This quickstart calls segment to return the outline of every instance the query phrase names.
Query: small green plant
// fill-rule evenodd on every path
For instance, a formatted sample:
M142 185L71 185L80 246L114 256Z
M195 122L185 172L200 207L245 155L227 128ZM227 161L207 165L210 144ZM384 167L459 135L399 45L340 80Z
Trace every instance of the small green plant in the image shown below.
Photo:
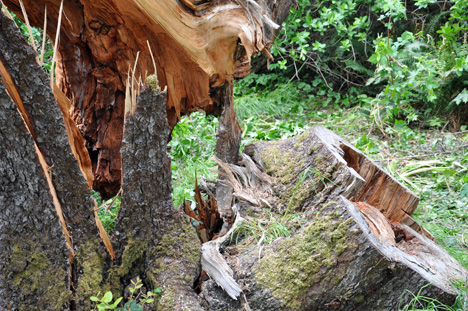
M118 298L112 303L113 295L110 291L106 292L102 298L99 298L99 292L97 296L93 296L89 299L96 303L94 310L99 310L97 311L106 310L129 311L144 311L144 304L150 304L154 302L156 297L162 293L161 288L157 288L152 291L148 291L146 294L142 292L143 283L139 277L137 277L136 280L131 280L131 286L129 287L130 295L128 300L123 307L118 307L123 298L122 297Z
M118 305L123 298L121 297L117 299L112 304L113 296L112 292L109 291L104 294L102 298L99 298L99 293L95 296L90 297L90 300L96 303L94 310L102 311L103 310L116 310Z
M92 189L92 198L96 200L98 207L98 215L107 233L110 235L114 232L115 221L121 204L121 196L119 192L115 197L105 201L102 200L100 194Z

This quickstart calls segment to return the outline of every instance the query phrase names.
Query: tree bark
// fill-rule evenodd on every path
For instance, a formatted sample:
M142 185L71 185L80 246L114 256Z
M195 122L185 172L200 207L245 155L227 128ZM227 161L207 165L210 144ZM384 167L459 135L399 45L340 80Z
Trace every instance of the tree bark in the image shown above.
M57 83L70 99L74 108L72 113L83 134L93 163L94 186L105 198L115 195L120 188L122 159L120 153L124 113L126 83L128 76L143 80L155 70L148 44L151 48L155 61L159 83L162 89L168 86L167 114L169 125L173 127L181 115L200 110L212 113L219 110L209 92L226 83L231 84L233 77L244 77L250 72L250 57L260 52L270 56L268 52L289 10L292 0L262 1L255 2L242 0L235 2L217 0L200 2L187 0L181 1L168 0L158 1L143 0L85 1L72 0L64 2L57 61ZM59 15L60 0L23 0L31 24L41 28L43 24L45 7L47 3L47 33L53 40L57 32L57 23ZM18 16L22 16L19 0L4 0L5 4Z
M60 310L67 306L72 297L70 288L68 256L66 242L53 204L46 186L47 182L35 150L33 138L28 132L17 110L16 106L8 95L0 77L0 146L0 214L0 246L2 250L0 256L0 310ZM3 31L3 24L0 16L0 27Z
M212 97L216 103L222 110L219 122L216 145L216 154L219 159L227 163L237 163L239 159L239 152L241 141L241 132L234 107L234 103L231 84L228 83L212 90ZM228 221L232 221L233 216L231 208L232 204L232 198L233 188L226 180L223 169L219 168L220 173L216 185L216 199L221 216L225 222L224 230L227 230Z
M133 115L129 113L126 117L122 156L124 160L124 178L122 203L116 224L115 238L117 247L116 260L109 275L118 277L123 287L130 285L130 281L136 277L140 277L148 290L160 287L163 292L157 303L159 310L203 310L201 299L196 295L192 287L200 272L199 268L201 245L194 229L187 217L173 207L172 196L170 159L167 153L167 138L169 131L166 116L166 93L159 93L149 88L143 90L138 98L138 105Z
M246 147L250 154L259 154L267 172L273 180L272 190L261 187L236 186L234 194L242 215L251 224L258 221L267 232L264 216L271 225L273 216L280 222L294 215L306 220L292 237L277 239L270 244L263 245L255 243L243 251L232 244L223 256L234 271L235 279L244 291L246 300L234 301L210 280L202 284L202 295L208 302L211 310L244 310L246 303L253 310L397 310L413 298L412 293L437 299L450 306L457 296L452 286L453 282L466 280L468 272L439 246L431 240L430 234L413 222L410 216L417 206L418 198L351 145L330 131L317 126L300 136L276 142L262 142ZM266 198L274 214L263 214L255 200L245 200L247 191L255 198ZM255 233L245 233L244 238L250 237Z
M37 163L32 169L40 163L46 183L41 182L41 177L32 175L31 179L39 183L38 187L48 187L50 198L49 203L39 201L40 207L45 206L44 215L33 213L32 222L25 226L22 237L25 242L29 240L24 234L28 233L33 237L34 243L39 243L36 251L31 245L19 246L17 256L26 256L26 248L33 254L37 253L40 259L47 256L42 254L38 237L45 235L49 229L45 229L41 232L41 222L48 224L53 221L47 211L48 204L53 204L63 231L62 239L67 242L70 254L63 254L63 248L57 245L56 236L45 238L44 244L50 239L52 244L50 252L55 252L57 262L69 261L67 277L63 279L70 292L68 303L72 305L86 298L77 294L89 287L90 278L95 267L88 266L89 258L105 255L98 240L93 211L93 204L87 184L69 145L69 141L60 109L49 86L48 76L35 61L36 54L21 35L13 22L0 12L0 64L2 79L8 86L8 92L15 102L28 131L29 141L33 140L36 149ZM10 274L17 278L16 285L21 284L26 288L26 284L37 284L39 274L30 273ZM29 296L21 301L22 308L44 310L40 305L36 306L35 299L48 299L45 292L37 297ZM19 182L23 182L29 174L18 170L16 174ZM50 270L50 258L43 263L37 263L36 269L40 270L41 265ZM66 296L63 289L56 303L63 303ZM15 211L14 204L6 206L4 212L8 214L12 213L8 207ZM25 222L29 219L26 208L21 214ZM12 155L19 164L23 159L16 157L14 149ZM12 184L20 189L25 188L25 184ZM32 198L39 196L44 200L43 196L39 193ZM18 305L13 305L12 309L18 308ZM23 141L19 148L27 143ZM22 260L14 257L10 260ZM1 238L4 243L9 240ZM15 125L21 125L15 120ZM16 246L11 243L10 248ZM22 165L25 170L28 166Z

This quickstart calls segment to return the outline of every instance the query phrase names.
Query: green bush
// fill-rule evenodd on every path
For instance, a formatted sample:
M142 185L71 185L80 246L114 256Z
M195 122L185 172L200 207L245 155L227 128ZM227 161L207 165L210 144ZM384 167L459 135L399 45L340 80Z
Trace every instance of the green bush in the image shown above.
M299 79L310 84L319 77L328 89L342 93L354 86L362 88L361 92L370 96L372 100L373 110L380 122L392 124L396 119L404 119L409 122L416 121L433 125L435 116L449 117L453 129L457 130L460 126L468 122L467 106L468 100L468 87L466 83L468 77L467 42L468 0L441 1L431 0L300 0L297 8L293 8L271 52L278 61L271 66L271 75L278 81L285 77L289 79Z

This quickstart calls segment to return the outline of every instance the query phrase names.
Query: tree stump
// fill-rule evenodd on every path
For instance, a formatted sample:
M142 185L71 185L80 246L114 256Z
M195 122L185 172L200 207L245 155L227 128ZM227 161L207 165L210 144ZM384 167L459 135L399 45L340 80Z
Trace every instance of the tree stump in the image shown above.
M397 310L413 298L412 293L434 298L450 306L457 296L451 283L466 280L468 272L445 251L432 240L430 234L416 224L410 216L415 209L419 199L409 190L394 179L354 147L327 129L320 127L314 127L297 137L275 142L260 142L245 148L251 153L259 155L273 181L272 192L255 190L257 198L267 199L272 210L284 216L295 214L308 221L292 236L278 239L262 247L255 245L243 251L235 250L232 256L225 252L225 259L234 271L235 278L245 293L245 300L233 301L211 280L202 284L202 296L210 303L210 310L243 310L247 303L251 310ZM243 217L251 220L258 216L259 208L237 196L239 205L243 206Z

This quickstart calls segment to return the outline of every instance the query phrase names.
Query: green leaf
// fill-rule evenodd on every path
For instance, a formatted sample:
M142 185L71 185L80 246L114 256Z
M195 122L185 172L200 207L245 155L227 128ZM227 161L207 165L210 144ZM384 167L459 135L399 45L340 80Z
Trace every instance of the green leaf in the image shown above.
M93 296L89 298L91 299L90 300L94 302L96 302L100 301L98 297Z
M462 189L460 193L461 196L465 196L468 197L468 184L465 184Z
M466 89L464 89L451 101L459 105L462 103L468 103L468 90Z
M129 304L129 310L134 311L144 311L143 306L140 305L134 301L130 301Z
M123 298L124 297L121 297L117 299L112 305L113 308L116 308L117 306Z
M108 303L110 303L111 302L113 297L112 292L108 291L108 293L107 291L101 300L101 302Z

